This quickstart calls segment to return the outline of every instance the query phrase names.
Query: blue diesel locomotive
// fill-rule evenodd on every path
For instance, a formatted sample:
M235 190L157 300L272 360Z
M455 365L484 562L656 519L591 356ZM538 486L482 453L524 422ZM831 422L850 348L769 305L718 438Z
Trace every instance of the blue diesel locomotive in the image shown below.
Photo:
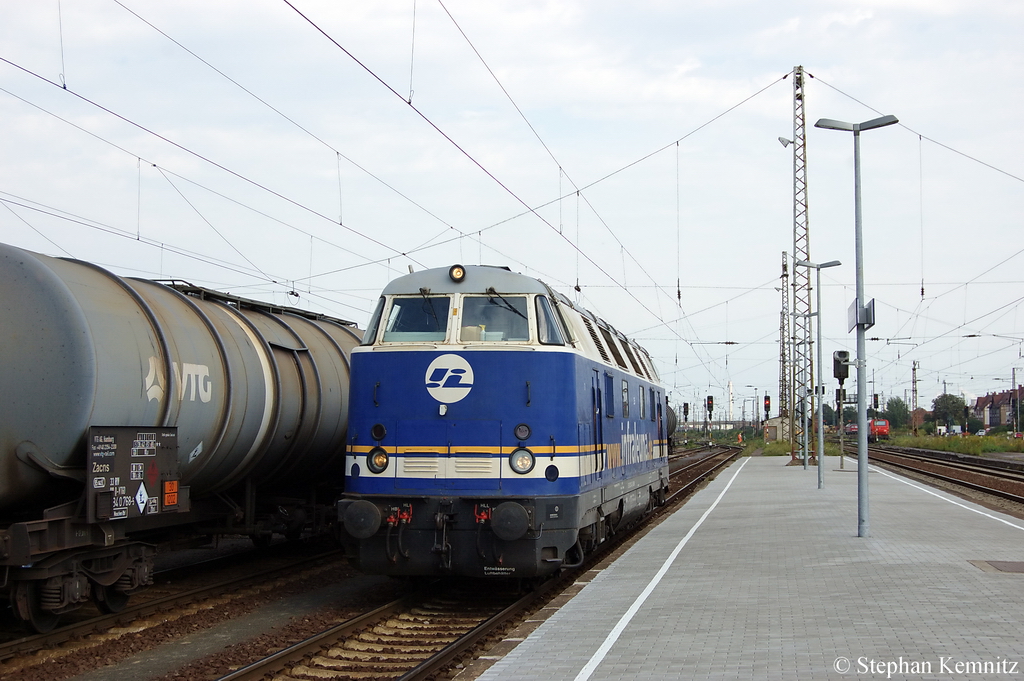
M665 499L668 486L668 442L671 411L648 353L607 324L538 280L499 267L459 265L409 274L390 283L384 290L360 346L352 350L350 409L344 497L337 504L348 553L363 572L416 576L446 575L533 578L579 563L587 552Z

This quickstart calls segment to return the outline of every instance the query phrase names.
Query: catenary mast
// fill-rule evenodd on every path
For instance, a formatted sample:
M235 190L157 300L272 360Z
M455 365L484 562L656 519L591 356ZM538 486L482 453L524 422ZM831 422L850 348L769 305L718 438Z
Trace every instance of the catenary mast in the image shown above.
M794 379L792 387L795 417L791 443L793 457L808 455L810 422L814 407L813 400L813 367L811 339L811 276L809 267L794 267L792 274L792 326L791 359ZM794 101L793 156L794 179L793 238L793 261L811 262L809 237L808 197L806 157L804 71L802 66L795 66L793 72Z

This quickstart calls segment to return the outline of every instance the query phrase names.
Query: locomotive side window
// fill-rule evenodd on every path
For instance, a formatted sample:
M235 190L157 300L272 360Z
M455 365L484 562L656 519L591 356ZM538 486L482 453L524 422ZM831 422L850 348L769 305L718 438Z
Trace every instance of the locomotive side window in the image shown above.
M536 301L537 322L538 330L538 339L541 344L552 345L564 345L565 343L556 321L548 299L543 296L537 296Z
M385 298L381 296L367 326L362 340L360 345L371 345L375 342L385 302Z
M646 417L646 408L645 389L643 385L639 385L638 388L638 395L639 417L640 420L644 420Z
M622 380L622 418L629 418L629 386L627 380Z
M382 339L383 342L442 342L446 339L450 304L450 299L446 296L421 296L396 298L392 302Z
M527 297L523 296L467 296L462 299L461 341L512 341L525 342L530 340Z

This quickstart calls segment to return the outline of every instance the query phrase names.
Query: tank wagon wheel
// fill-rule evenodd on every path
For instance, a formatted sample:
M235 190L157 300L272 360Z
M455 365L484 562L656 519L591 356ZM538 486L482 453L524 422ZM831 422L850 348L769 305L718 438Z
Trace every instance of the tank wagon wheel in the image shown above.
M114 614L123 611L129 602L130 595L122 591L115 589L114 585L105 586L93 583L91 594L93 602L100 611L105 614Z
M39 582L34 580L19 582L15 587L12 594L12 605L17 616L24 621L25 625L28 629L37 633L48 633L55 628L59 620L60 615L42 608Z
M265 549L270 547L273 538L272 534L254 534L249 535L250 540L256 549Z

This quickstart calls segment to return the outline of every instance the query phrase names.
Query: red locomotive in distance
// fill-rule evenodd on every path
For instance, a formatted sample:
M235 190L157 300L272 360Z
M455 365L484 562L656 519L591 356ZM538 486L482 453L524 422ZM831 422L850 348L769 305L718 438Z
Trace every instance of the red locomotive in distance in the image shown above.
M869 419L869 441L874 442L880 439L888 439L890 434L890 426L888 421L884 419Z

